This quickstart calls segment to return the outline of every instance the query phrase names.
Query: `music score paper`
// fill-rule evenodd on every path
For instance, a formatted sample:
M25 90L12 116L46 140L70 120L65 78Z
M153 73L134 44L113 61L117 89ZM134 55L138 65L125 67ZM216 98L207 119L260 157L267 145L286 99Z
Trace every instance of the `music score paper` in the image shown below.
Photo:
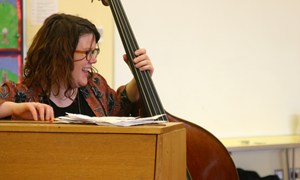
M107 126L132 126L150 124L158 124L166 122L164 121L156 120L164 115L165 114L150 117L146 117L142 118L138 117L124 117L110 116L96 117L92 117L85 115L80 114L66 113L66 116L61 116L55 119L57 123L66 123L87 124L93 124Z

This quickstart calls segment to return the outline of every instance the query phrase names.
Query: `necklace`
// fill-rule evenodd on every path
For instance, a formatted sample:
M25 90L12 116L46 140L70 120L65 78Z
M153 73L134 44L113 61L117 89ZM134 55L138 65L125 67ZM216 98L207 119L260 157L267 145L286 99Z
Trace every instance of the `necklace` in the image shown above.
M80 101L80 97L79 93L80 93L78 89L77 92L77 96L78 108L79 114L81 114L81 110L80 103L81 105Z

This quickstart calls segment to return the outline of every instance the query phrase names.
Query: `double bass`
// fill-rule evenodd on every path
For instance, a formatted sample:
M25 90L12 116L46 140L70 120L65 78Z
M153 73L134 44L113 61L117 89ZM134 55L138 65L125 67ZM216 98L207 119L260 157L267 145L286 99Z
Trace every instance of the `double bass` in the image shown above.
M171 122L182 122L186 129L186 137L187 153L186 157L187 161L187 179L202 180L238 180L238 177L235 165L229 153L222 143L211 133L200 126L177 117L165 111L163 107L150 75L147 71L142 72L135 68L132 60L136 57L134 53L139 47L132 30L123 7L120 0L102 0L102 4L110 7L113 16L126 53L127 54L129 66L136 81L140 92L147 116L151 116L165 114L159 119Z

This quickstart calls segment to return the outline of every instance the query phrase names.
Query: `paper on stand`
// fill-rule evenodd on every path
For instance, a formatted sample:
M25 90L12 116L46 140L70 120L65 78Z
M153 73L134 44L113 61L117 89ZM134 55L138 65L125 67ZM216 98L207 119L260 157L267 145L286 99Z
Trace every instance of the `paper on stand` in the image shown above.
M142 118L136 117L121 117L113 116L93 117L89 116L80 114L66 113L68 115L64 116L61 116L55 119L59 123L68 123L87 124L107 125L124 126L131 126L149 124L157 124L165 122L166 121L156 120L159 118L163 116L165 114Z

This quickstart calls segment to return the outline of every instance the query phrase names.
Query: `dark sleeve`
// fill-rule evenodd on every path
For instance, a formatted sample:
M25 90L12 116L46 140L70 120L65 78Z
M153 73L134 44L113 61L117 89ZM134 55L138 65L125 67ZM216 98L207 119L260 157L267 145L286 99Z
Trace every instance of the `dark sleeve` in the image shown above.
M4 83L1 87L0 92L0 106L3 102L8 101L14 101L14 97L15 93L14 94L13 86L11 82L6 82L8 83Z
M11 89L10 87L12 86L8 85L11 83L5 83L1 86L0 93L0 104L1 106L4 102L9 101L13 101L13 95L15 94L11 93ZM11 118L11 116L6 117L0 119L2 120L10 120Z
M26 88L26 86L22 84L17 84L11 81L7 81L7 82L3 84L0 88L0 105L7 101L15 102L18 103L23 102L27 102L32 101L32 98L30 98L28 88ZM13 117L7 117L3 119L16 119Z
M117 91L120 95L121 97L121 101L123 105L122 105L123 107L122 108L126 109L126 105L127 107L131 107L126 110L128 111L130 116L133 116L138 117L136 116L144 117L146 116L145 109L143 103L141 99L138 102L134 103L130 102L129 98L128 98L126 90L126 86L120 86Z

